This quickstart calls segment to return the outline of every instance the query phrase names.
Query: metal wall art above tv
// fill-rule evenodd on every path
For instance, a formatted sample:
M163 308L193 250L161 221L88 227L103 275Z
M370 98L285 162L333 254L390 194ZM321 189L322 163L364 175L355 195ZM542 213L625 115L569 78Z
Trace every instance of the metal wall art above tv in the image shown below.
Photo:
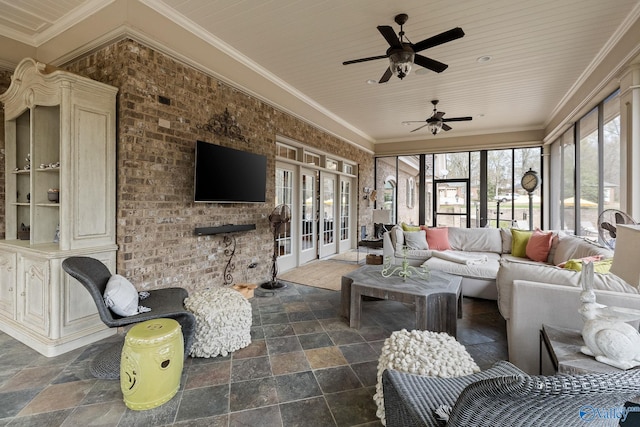
M194 198L195 202L240 203L258 203L266 201L266 167L267 161L266 156L221 146L197 140L195 154L195 185Z

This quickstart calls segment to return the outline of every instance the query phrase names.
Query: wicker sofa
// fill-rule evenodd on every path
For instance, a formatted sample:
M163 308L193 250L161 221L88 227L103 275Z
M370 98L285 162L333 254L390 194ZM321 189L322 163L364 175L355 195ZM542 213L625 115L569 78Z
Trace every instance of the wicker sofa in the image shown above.
M511 364L503 361L484 371L463 377L445 378L413 375L392 370L385 370L382 376L386 423L386 427L443 426L462 426L466 427L483 426L617 426L621 418L599 414L592 408L622 408L625 402L640 394L640 370L621 371L617 373L593 374L574 376L563 375L551 376L529 376ZM451 408L447 422L439 420L434 411L445 406Z

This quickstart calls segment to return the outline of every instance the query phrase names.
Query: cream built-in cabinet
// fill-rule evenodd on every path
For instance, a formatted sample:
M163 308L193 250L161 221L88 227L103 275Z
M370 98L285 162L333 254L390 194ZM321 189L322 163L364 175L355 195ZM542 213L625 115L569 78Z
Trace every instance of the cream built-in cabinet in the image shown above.
M115 272L115 158L116 88L38 62L28 57L17 66L9 88L0 98L4 105L5 137L5 240L0 240L0 330L30 346L46 356L55 356L114 334L99 320L95 304L85 289L62 270L61 263L67 257L80 255L98 258Z

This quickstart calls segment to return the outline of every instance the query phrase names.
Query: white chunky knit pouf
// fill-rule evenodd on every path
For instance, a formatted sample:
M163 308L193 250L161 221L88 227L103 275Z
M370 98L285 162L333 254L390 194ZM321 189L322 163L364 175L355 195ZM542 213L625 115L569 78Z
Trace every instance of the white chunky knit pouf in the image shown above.
M225 356L230 352L246 347L251 341L252 308L248 300L238 291L228 288L213 288L192 293L184 302L186 308L194 314L196 319L196 324L194 341L189 354L194 357L214 357L220 355Z
M447 333L417 330L408 331L404 329L394 332L385 340L379 360L378 366L376 392L373 397L378 409L376 413L382 424L386 426L382 382L382 374L385 369L392 369L413 374L427 376L452 377L468 375L481 371L478 366L463 346Z

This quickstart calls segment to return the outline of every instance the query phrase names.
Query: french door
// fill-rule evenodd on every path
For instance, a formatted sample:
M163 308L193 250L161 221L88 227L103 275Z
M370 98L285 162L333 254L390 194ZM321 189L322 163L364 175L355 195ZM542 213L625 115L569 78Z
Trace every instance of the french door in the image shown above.
M276 238L279 271L285 271L316 259L330 256L353 248L355 244L354 235L355 209L354 178L344 176L334 173L316 170L279 161L276 166L276 206L285 203L291 208L291 222L280 229Z
M337 214L337 206L336 202L338 175L322 171L320 173L320 207L319 230L319 257L323 258L337 253L338 247L338 237L336 234L336 219L340 217Z
M341 253L350 249L353 247L353 229L352 225L353 213L353 200L352 187L353 179L341 176L339 181L340 185L340 189L339 198L340 202L339 209L339 219L340 217L338 234L339 238L339 252Z
M318 176L318 171L301 168L300 173L300 192L301 194L299 203L300 207L300 214L299 219L300 227L299 264L303 264L318 258L318 190L317 186Z
M296 208L296 204L294 187L296 172L295 167L291 165L278 163L276 166L275 193L275 206L282 204L288 205L291 211L292 218L290 222L281 226L274 237L278 255L277 262L278 271L285 271L297 266L297 240L295 237L298 232L298 226L297 219L299 215Z

